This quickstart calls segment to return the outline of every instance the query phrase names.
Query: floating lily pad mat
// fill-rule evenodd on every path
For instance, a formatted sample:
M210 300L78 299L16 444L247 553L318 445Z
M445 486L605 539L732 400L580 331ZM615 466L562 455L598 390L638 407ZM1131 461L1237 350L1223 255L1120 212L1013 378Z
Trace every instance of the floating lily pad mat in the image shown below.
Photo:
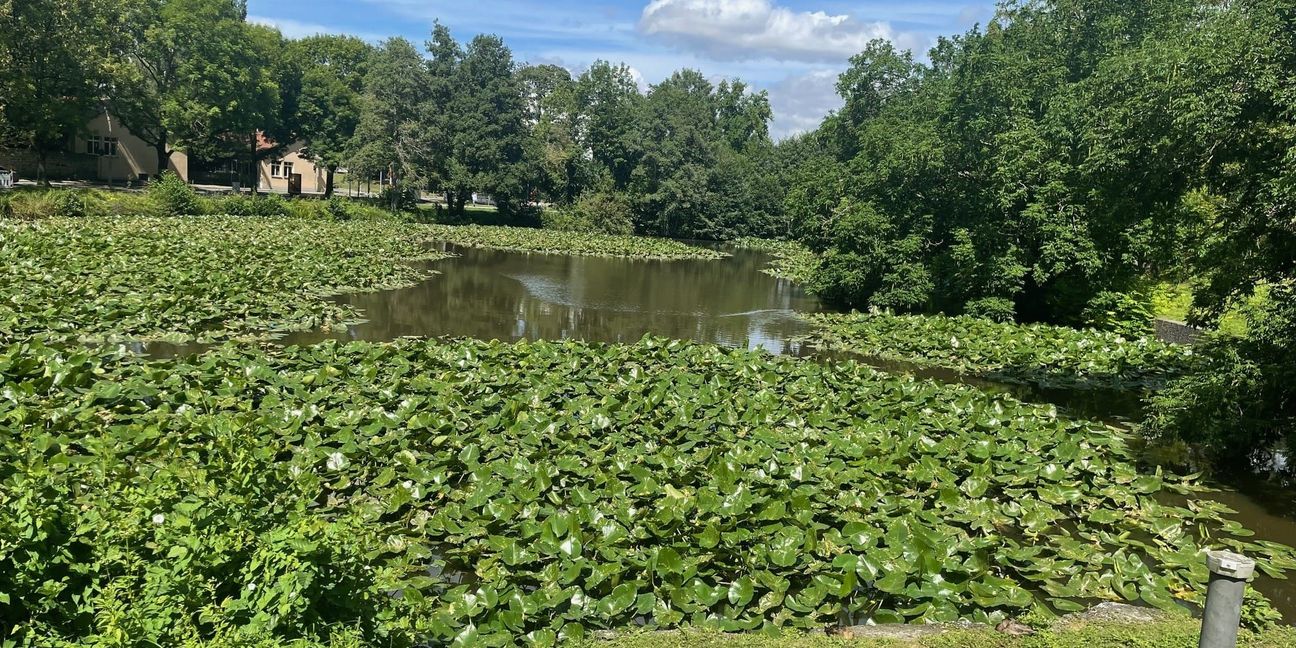
M442 642L494 646L522 638L544 644L600 628L695 625L735 631L775 626L811 628L837 622L990 621L1034 608L1068 612L1096 599L1127 600L1169 609L1204 597L1203 545L1244 551L1270 576L1296 567L1291 548L1250 540L1221 505L1192 498L1192 480L1137 471L1124 438L1111 428L1059 417L1054 410L964 388L879 373L854 363L827 365L649 338L630 346L548 342L417 341L335 344L267 351L227 345L188 360L146 362L123 354L14 345L0 353L0 418L10 432L0 436L0 590L11 621L61 637L79 638L114 629L162 645L243 626L292 638L340 622L384 643ZM1157 502L1166 493L1190 495L1184 507Z
M1191 347L1165 343L1150 337L1129 338L1116 333L1040 324L1003 323L969 316L900 315L880 312L864 314L814 314L807 318L815 328L808 341L824 348L849 351L872 357L943 367L1004 382L1078 389L1133 389L1156 388L1187 370L1193 354Z
M726 255L716 251L689 245L672 239L652 237L617 235L519 227L470 225L457 226L427 225L428 229L437 239L462 246L537 253L634 258L660 260L678 260L689 259L710 260L719 259Z
M380 290L410 285L431 274L407 263L414 259L443 259L445 255L427 250L430 232L420 226L383 221L339 222L281 218L211 216L165 218L137 217L53 218L30 223L0 221L0 264L6 280L0 286L0 343L40 335L48 338L201 340L206 341L263 335L268 331L307 330L357 319L358 312L327 297L344 292Z

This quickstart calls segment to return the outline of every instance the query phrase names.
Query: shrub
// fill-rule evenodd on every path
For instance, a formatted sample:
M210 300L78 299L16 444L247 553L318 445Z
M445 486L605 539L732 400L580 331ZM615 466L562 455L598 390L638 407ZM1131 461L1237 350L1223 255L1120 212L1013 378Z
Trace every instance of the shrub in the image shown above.
M148 185L148 193L165 215L196 215L202 213L202 206L198 196L190 186L176 174L168 171L162 174L155 180Z
M285 207L289 216L294 218L312 220L331 220L331 216L327 211L326 207L322 201L308 198L297 198L285 200Z
M55 193L50 191L20 191L12 194L7 201L7 215L18 220L34 220L51 217L57 213L59 206Z
M328 199L325 204L325 210L333 221L344 221L351 220L352 216L348 203L342 199L335 196Z
M965 313L970 316L997 322L1012 322L1015 317L1015 305L1012 300L999 297L987 297L967 302L965 306Z
M607 192L586 193L572 205L565 208L546 209L541 216L542 227L546 229L620 235L631 235L634 230L631 207L625 195Z
M104 195L104 209L106 215L117 216L133 216L154 217L163 215L163 211L159 204L148 193L132 192L112 192Z
M223 197L217 200L215 206L216 213L248 217L285 217L290 214L285 200L276 194L260 195L256 196L239 194Z
M1140 337L1153 334L1153 305L1151 296L1137 293L1125 292L1103 291L1094 296L1087 304L1082 314L1083 324L1099 329L1118 333L1132 337Z
M73 190L54 193L54 214L63 217L81 218L90 214L94 209L91 204L92 198L88 192L77 191Z
M418 208L418 190L408 185L394 186L387 186L382 190L380 202L392 212L412 212Z

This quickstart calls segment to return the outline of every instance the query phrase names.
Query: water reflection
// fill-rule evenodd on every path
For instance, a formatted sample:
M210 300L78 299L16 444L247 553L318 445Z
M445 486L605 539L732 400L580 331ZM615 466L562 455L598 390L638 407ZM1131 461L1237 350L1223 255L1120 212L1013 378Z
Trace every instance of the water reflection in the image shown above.
M282 341L287 344L305 344L325 339L388 340L403 336L461 336L508 341L522 339L575 339L606 342L632 342L648 334L797 356L809 351L792 339L805 333L808 327L795 314L822 310L820 303L795 284L760 273L769 260L766 254L737 250L725 261L657 261L520 253L466 248L449 248L460 256L430 265L442 274L409 289L344 296L342 300L362 310L368 321L333 333L310 332L290 335Z

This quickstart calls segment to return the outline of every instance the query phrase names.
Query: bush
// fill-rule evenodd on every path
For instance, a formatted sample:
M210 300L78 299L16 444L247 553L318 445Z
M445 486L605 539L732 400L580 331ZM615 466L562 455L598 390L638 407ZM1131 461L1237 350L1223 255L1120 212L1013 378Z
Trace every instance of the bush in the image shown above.
M196 192L182 179L177 175L169 171L162 174L155 180L148 185L148 193L165 215L196 215L202 213L202 204Z
M111 192L104 195L104 214L112 216L141 216L154 217L163 215L163 210L150 194L135 192Z
M1139 293L1104 291L1094 296L1087 304L1082 314L1083 324L1102 330L1114 332L1131 337L1141 337L1151 335L1154 329L1153 324L1154 311L1151 296Z
M92 197L88 192L76 191L57 192L54 197L55 214L59 216L77 218L85 217L95 210Z
M387 186L382 190L380 202L392 212L412 212L418 209L418 190L408 185L394 186Z
M325 210L332 220L337 221L346 221L352 219L352 213L347 202L335 196L327 200L325 206Z
M1155 436L1177 438L1201 447L1217 459L1241 462L1285 448L1288 456L1296 455L1296 363L1291 361L1291 349L1296 347L1296 284L1290 283L1270 287L1270 299L1262 305L1247 310L1247 334L1243 337L1221 334L1213 335L1195 348L1197 359L1188 375L1175 381L1151 400L1146 427Z
M572 205L565 208L546 209L541 216L542 227L546 229L619 235L633 234L634 228L630 204L624 195L606 192L584 194Z
M844 200L834 213L837 220L832 229L835 244L823 253L819 266L810 277L808 288L822 299L835 305L859 309L876 308L910 311L921 310L929 305L935 288L931 272L923 260L923 238L921 233L930 225L919 220L905 224L903 228L867 202Z
M256 196L237 194L217 199L213 207L216 213L247 217L285 217L290 214L285 200L280 196L273 194Z
M1014 321L1015 315L1015 303L1009 299L997 297L988 297L968 302L965 306L965 313L970 316L1002 323Z
M21 191L12 193L7 199L5 206L5 215L20 220L35 220L51 216L55 213L57 206L50 192L39 192Z

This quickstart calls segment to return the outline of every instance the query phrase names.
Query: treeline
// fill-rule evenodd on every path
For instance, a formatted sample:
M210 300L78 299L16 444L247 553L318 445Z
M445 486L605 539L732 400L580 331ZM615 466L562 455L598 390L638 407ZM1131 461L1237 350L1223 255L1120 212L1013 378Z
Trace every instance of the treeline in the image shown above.
M1003 3L988 25L936 43L925 63L878 40L853 59L837 85L846 105L815 132L780 147L801 149L785 202L797 236L822 254L810 284L825 298L849 306L1146 330L1150 322L1148 284L1157 281L1190 282L1195 289L1193 322L1210 325L1228 308L1247 302L1258 287L1268 287L1268 305L1250 311L1247 338L1219 338L1201 347L1197 370L1158 398L1151 421L1153 429L1207 441L1224 452L1244 456L1285 436L1296 451L1296 360L1296 298L1296 4L1290 0L1205 1L1029 0Z
M767 97L739 81L712 83L697 71L683 70L642 93L628 67L599 61L575 78L560 66L519 64L500 38L483 34L463 45L438 23L423 48L398 37L374 46L349 36L321 35L292 41L270 27L248 23L242 0L26 0L0 5L0 115L3 143L31 149L43 156L57 152L95 113L106 111L154 148L162 169L173 150L183 150L203 160L257 161L281 153L256 135L282 145L304 141L304 154L327 169L329 194L337 168L370 178L381 173L394 187L388 194L395 208L422 191L445 193L450 211L461 212L473 193L490 194L505 214L524 220L526 205L542 201L563 207L550 214L557 226L680 237L721 239L782 232L779 168L767 129L771 114Z

